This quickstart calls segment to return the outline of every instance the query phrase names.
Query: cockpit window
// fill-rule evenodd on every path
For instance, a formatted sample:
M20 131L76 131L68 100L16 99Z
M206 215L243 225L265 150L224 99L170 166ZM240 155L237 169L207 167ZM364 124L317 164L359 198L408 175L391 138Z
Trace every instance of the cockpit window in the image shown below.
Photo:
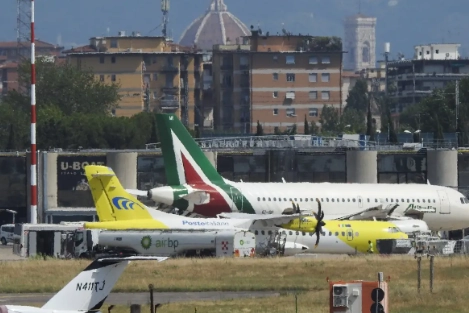
M389 227L388 230L389 233L396 233L401 232L399 228L397 227Z
M465 197L461 197L460 200L462 204L469 204L469 199Z

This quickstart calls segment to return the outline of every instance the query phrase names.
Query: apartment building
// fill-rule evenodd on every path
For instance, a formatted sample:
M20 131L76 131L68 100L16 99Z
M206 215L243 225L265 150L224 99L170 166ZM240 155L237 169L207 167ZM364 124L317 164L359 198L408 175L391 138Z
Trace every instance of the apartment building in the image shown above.
M185 124L192 129L197 122L202 97L201 92L202 82L202 54L190 48L186 48L167 41L164 37L148 36L141 36L138 32L134 32L129 36L122 30L117 36L101 37L91 37L89 45L72 49L64 52L67 56L69 62L80 68L91 68L98 79L103 82L110 83L116 83L120 85L119 93L122 98L115 112L115 116L130 116L145 111L156 111L176 114Z
M0 42L0 95L5 95L10 91L18 89L18 64L23 58L29 60L31 55L30 44L29 42L23 42L19 44L15 41L8 41L6 42ZM60 55L63 48L37 39L35 43L36 56L56 57Z
M407 60L390 61L388 64L388 83L395 89L388 94L396 100L396 106L393 110L393 114L398 114L410 105L416 104L429 95L437 88L443 88L449 83L456 81L469 76L469 60L461 58L458 51L460 44L431 44L414 46L415 52L413 59Z
M296 125L298 132L303 132L305 116L309 122L318 122L324 104L331 105L340 110L342 109L341 79L342 59L341 39L288 34L282 35L264 35L259 31L252 30L251 36L244 37L242 44L213 46L213 70L215 107L214 112L216 130L246 133L255 133L258 120L265 133L274 133L276 129L283 131Z

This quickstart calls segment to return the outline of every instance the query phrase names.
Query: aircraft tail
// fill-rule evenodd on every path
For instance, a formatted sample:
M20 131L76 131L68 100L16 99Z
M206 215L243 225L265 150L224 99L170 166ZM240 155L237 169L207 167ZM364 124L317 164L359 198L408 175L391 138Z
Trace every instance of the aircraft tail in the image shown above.
M124 189L114 172L111 168L105 166L89 165L85 167L85 174L87 178L100 222L122 220L151 219L152 217L147 207Z
M131 260L152 260L163 261L168 258L158 257L148 257L130 256L132 257L109 258L97 259L81 272L61 290L46 303L42 308L48 310L81 311L86 312L99 310L108 296L117 281Z
M223 182L223 179L181 122L175 114L156 114L158 135L161 142L161 147L165 165L166 176L168 185L180 185L206 182Z

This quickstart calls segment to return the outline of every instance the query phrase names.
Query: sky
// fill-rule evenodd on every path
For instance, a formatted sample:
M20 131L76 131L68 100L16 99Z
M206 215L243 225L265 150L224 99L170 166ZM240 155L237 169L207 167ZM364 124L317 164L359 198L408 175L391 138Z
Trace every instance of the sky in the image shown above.
M346 16L360 12L377 18L377 60L381 59L385 42L391 42L391 58L396 57L398 53L403 53L407 59L413 57L413 46L418 44L437 43L461 43L460 52L462 56L469 56L469 37L464 35L469 33L469 20L465 15L469 10L469 0L289 0L225 0L228 10L239 18L249 27L253 25L271 33L281 32L282 24L288 31L295 33L343 37L343 21ZM140 31L142 35L160 35L162 15L160 9L160 0L82 0L78 1L64 0L35 0L36 12L36 38L68 47L88 44L90 37L110 34L115 35L122 30L127 32ZM203 14L212 0L170 0L169 28L172 32L174 40L178 42L182 32L194 19ZM3 0L0 12L0 41L16 40L16 0Z

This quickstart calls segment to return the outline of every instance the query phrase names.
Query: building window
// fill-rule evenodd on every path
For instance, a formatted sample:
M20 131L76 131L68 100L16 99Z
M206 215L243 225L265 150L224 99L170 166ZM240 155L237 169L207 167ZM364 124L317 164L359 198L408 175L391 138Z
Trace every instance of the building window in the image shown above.
M287 73L286 76L287 82L294 82L295 80L295 74L291 73Z
M318 60L316 56L310 56L309 59L309 64L317 64L318 62Z
M153 73L153 80L156 81L158 77L157 73Z
M152 64L156 64L157 63L157 59L158 58L154 57L152 59Z
M110 47L113 48L117 48L117 39L111 39Z
M325 64L330 64L330 57L328 56L323 56L322 59L322 63Z
M100 75L100 81L103 82L104 82L104 75Z
M111 81L114 82L116 81L116 76L117 75L113 74L111 76Z
M321 95L321 99L324 100L328 100L330 99L330 95L329 91L322 91Z
M287 108L286 111L286 115L289 116L294 116L295 114L295 108Z
M153 93L153 99L157 99L157 93L155 90Z
M309 111L309 116L312 117L317 117L318 115L318 109L316 108L310 108Z
M117 57L113 56L111 58L111 63L116 63L116 58Z
M273 109L273 115L278 115L278 109Z
M278 91L274 91L273 94L273 98L277 98L278 96Z
M105 63L105 57L104 56L100 56L100 62L101 64Z
M278 73L273 73L273 80L276 81L278 80Z
M437 48L436 53L437 54L439 54L439 50Z
M295 64L295 56L293 55L286 55L286 64Z
M321 78L322 82L329 82L330 80L330 74L328 73L322 73Z
M278 61L278 56L276 55L273 56L273 61Z
M247 66L248 64L248 58L245 56L241 56L239 60L240 61L240 65L243 66Z
M309 82L317 82L317 74L315 73L310 73L309 76Z
M317 91L310 91L309 94L309 99L315 100L316 98L317 100Z

